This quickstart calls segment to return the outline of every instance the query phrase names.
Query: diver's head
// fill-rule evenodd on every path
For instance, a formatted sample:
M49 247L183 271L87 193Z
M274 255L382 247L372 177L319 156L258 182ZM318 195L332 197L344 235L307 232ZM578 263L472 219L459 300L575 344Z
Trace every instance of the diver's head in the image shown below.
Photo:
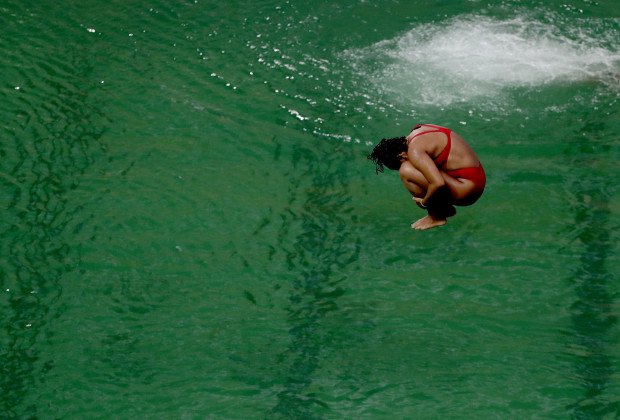
M395 138L382 139L374 148L371 154L366 157L375 163L377 173L384 171L384 167L393 170L398 170L403 160L403 153L407 153L407 141L406 137L399 137Z

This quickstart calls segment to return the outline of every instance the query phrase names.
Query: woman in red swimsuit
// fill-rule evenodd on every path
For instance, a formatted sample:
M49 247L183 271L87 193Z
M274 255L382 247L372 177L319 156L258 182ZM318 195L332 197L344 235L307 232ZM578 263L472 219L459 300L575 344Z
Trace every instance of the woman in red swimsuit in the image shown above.
M376 172L383 172L385 166L392 170L399 170L401 180L420 208L427 209L428 215L413 223L412 228L422 230L443 225L447 222L446 218L457 214L454 205L465 206L473 204L482 195L486 181L486 176L478 157L461 136L447 128L429 124L415 125L409 136L381 140L368 157L376 163Z

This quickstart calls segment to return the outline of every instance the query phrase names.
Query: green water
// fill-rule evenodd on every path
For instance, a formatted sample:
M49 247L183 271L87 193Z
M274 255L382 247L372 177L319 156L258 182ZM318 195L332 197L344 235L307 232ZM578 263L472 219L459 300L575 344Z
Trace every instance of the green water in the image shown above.
M0 358L0 412L2 418L617 418L620 414L620 296L618 244L620 127L620 8L617 1L275 1L29 2L0 0ZM447 125L469 140L483 162L489 178L485 194L475 206L464 208L444 228L414 232L408 225L421 215L393 172L377 176L365 156L380 137L405 134L418 121Z

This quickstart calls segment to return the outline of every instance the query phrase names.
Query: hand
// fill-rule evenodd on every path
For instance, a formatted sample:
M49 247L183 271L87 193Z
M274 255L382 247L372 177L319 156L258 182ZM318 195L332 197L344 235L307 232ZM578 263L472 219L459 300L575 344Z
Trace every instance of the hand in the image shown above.
M415 202L417 206L423 209L427 209L427 205L426 207L423 203L423 198L416 197L412 197L412 198Z

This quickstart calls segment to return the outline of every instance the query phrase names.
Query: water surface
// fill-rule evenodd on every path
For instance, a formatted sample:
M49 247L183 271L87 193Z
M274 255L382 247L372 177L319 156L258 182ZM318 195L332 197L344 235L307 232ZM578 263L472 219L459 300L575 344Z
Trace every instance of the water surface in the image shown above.
M0 232L0 352L2 359L0 410L9 418L531 418L616 418L620 409L618 203L620 15L615 1L508 2L371 2L181 1L31 4L10 0L0 2L0 121ZM468 139L485 165L489 179L485 195L474 207L462 208L446 227L422 233L408 227L420 214L393 172L376 176L366 156L378 138L403 134L419 121L449 126Z

